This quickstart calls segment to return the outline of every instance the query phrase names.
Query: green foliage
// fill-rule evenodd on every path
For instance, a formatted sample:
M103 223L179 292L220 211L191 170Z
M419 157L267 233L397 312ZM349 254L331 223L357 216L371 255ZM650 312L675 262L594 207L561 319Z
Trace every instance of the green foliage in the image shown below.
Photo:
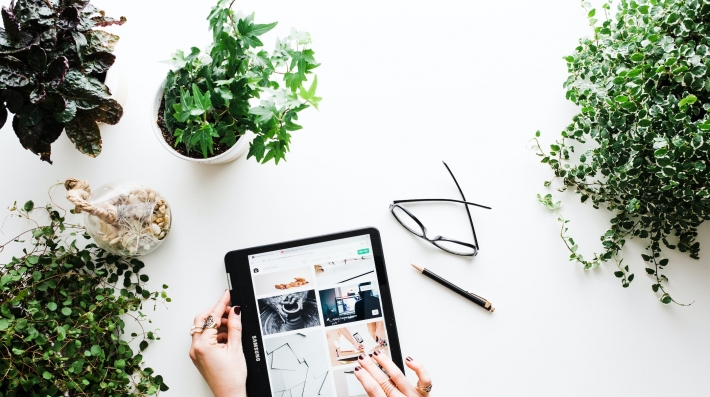
M696 241L698 225L710 218L709 177L708 173L710 120L706 112L710 107L710 77L707 73L710 48L710 3L698 0L621 0L615 17L609 18L610 2L603 6L605 20L599 24L593 9L588 11L594 37L582 39L574 54L565 57L570 75L564 84L567 98L582 109L549 150L543 150L536 138L538 153L562 182L562 190L570 188L581 195L581 202L591 202L594 208L605 207L614 214L610 228L601 238L604 251L589 262L572 250L571 260L582 263L587 270L616 257L628 239L636 237L646 240L648 254L641 255L647 263L646 273L655 279L652 288L664 303L675 302L663 288L669 280L660 273L669 262L661 256L662 247L688 253L691 258L699 259L700 244ZM617 261L618 270L615 274L626 288L633 279L628 267ZM551 196L538 198L559 215L559 205L552 203ZM591 148L575 155L577 142ZM563 233L563 238L570 248L577 246Z
M176 144L184 143L188 151L199 150L205 158L213 155L215 141L231 147L248 129L257 135L250 145L249 156L264 164L273 158L277 165L289 150L291 132L302 128L296 122L299 112L311 106L317 109L321 98L316 96L317 80L315 74L308 88L304 85L312 71L319 66L314 57L314 51L310 49L311 39L309 33L293 31L286 39L277 40L276 49L269 55L259 37L274 28L278 23L255 24L253 15L239 17L224 0L220 0L207 17L213 34L213 44L203 53L194 46L188 55L179 50L173 57L176 69L167 74L164 91L166 128L176 137ZM252 102L258 98L261 103L252 107Z
M142 351L148 347L148 340L161 339L151 331L130 334L131 340L126 340L124 318L133 318L143 331L143 323L148 319L141 311L144 303L169 302L164 285L161 292L149 292L140 281L147 281L147 276L139 273L145 264L135 259L125 259L109 254L92 243L82 247L76 236L88 237L83 227L66 223L63 215L50 205L36 209L30 200L24 206L11 208L15 216L32 221L35 226L0 247L0 253L8 246L25 246L19 238L30 235L31 248L22 249L23 254L0 266L0 396L137 396L156 395L168 389L161 377L143 365ZM29 216L33 209L49 215L50 223L43 227ZM128 344L134 340L140 340L140 351L135 352Z
M107 17L86 0L19 0L9 8L2 7L4 30L0 29L0 128L7 122L8 111L14 113L13 128L23 147L40 156L41 160L51 163L51 144L66 130L67 135L79 151L92 157L101 153L101 137L97 122L116 124L122 118L123 108L111 96L110 91L100 80L114 63L113 49L118 40L118 36L93 28L125 23L125 17L118 20Z

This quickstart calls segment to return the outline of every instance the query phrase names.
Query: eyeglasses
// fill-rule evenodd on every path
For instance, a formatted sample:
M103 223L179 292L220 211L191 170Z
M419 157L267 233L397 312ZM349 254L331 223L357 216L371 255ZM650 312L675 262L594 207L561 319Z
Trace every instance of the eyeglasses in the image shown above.
M452 254L463 256L476 256L479 250L479 247L474 226L468 206L471 205L487 209L492 209L489 207L470 202L465 201L466 199L455 177L447 164L443 162L446 168L453 179L461 195L462 200L444 199L420 199L398 200L393 201L389 207L393 215L401 225L413 234L429 242L442 250ZM409 210L398 204L403 203L412 203L415 202L452 202L464 204L467 212L471 227L474 243L472 244L439 236L431 237L427 236L427 229Z

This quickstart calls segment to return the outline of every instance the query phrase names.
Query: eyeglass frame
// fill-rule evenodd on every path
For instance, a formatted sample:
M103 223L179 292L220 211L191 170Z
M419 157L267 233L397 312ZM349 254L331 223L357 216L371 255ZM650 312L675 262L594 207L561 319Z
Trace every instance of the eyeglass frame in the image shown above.
M397 221L407 230L414 235L423 239L440 249L448 253L460 256L476 256L480 249L472 219L468 206L471 205L487 209L491 209L491 207L465 201L466 199L455 177L447 164L442 161L455 183L463 200L445 199L419 199L395 200L389 205L390 210ZM408 210L399 204L408 202L452 202L466 204L466 209L470 224L474 240L474 244L469 243L457 240L450 239L442 236L436 236L430 239L427 235L427 229L419 219ZM416 232L404 224L394 212L395 208L399 208L415 221L421 229L422 234L420 235ZM473 249L472 254L457 253L444 248L436 243L440 241L447 242L461 245Z

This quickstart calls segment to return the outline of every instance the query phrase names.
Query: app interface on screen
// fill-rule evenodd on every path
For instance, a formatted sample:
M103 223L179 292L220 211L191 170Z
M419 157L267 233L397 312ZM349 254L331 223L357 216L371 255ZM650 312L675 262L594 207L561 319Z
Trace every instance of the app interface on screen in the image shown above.
M253 284L259 312L261 331L273 397L367 397L366 393L353 374L359 354L369 354L379 349L389 355L389 349L371 243L369 234L334 241L251 255L249 261Z

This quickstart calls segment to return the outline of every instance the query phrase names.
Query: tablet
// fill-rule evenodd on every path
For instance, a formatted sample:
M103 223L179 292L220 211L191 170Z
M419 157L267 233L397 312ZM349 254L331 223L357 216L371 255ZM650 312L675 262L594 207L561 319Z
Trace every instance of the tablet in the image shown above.
M248 369L247 392L248 396L301 397L350 397L367 395L353 373L360 354L370 354L379 349L391 356L396 365L404 370L379 231L373 228L357 230L229 252L224 258L232 303L241 307L243 331L243 346Z

